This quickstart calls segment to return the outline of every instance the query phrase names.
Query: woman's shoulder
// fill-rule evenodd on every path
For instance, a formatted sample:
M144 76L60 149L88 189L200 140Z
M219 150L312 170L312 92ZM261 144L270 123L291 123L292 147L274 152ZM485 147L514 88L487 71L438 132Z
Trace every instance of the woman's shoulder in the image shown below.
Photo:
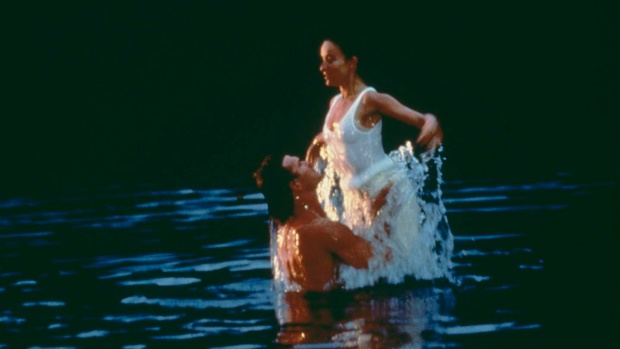
M375 88L371 87L367 87L364 91L361 102L366 105L372 105L378 101L380 101L381 97L382 94L378 92Z
M337 100L341 98L341 94L339 93L335 95L330 99L329 106L332 107Z

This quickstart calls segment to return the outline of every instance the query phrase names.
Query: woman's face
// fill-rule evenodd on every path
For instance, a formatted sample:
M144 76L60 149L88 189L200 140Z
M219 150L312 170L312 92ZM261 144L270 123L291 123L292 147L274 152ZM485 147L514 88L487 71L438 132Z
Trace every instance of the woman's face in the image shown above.
M319 69L324 78L326 85L334 87L344 85L349 79L350 74L355 74L354 63L354 58L348 60L338 45L326 39L321 45L320 50L321 63Z

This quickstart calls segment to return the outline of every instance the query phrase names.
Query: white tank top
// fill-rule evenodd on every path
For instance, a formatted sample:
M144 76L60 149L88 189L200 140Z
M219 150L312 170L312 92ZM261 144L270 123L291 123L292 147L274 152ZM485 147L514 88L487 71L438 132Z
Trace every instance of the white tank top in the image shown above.
M338 94L328 112L323 129L323 133L327 146L327 150L331 160L340 178L342 188L351 189L360 189L369 181L378 174L395 167L395 162L384 153L381 134L382 122L378 122L373 128L367 129L356 124L355 114L359 104L365 92L376 90L371 87L366 87L357 97L339 123L334 123L332 131L326 124L334 104L342 97Z

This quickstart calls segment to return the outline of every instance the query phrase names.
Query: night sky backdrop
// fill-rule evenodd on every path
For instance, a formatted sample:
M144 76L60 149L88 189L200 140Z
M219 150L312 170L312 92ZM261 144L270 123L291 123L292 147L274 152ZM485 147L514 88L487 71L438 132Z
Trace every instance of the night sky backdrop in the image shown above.
M11 194L45 189L130 183L157 182L198 188L219 185L233 179L244 183L265 153L280 146L300 155L321 126L329 98L338 91L324 87L319 71L318 49L323 35L339 28L359 34L367 42L366 55L360 57L360 74L366 83L392 95L414 109L438 115L446 134L444 177L448 180L497 177L508 178L551 176L558 172L609 178L618 175L615 152L618 147L616 82L610 71L617 63L610 55L616 42L613 10L587 2L453 2L433 2L391 7L388 2L312 3L261 1L151 1L100 5L77 1L23 5L7 10L4 49L2 121L2 193ZM416 136L416 130L386 121L383 138L387 149Z

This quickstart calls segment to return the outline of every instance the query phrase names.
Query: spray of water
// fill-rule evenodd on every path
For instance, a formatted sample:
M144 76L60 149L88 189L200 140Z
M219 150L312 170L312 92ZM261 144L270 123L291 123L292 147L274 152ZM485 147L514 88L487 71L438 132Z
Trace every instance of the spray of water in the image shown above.
M348 190L340 186L339 179L334 167L326 160L328 155L321 151L321 160L315 164L316 169L324 173L324 178L317 189L319 199L329 218L337 220L350 227L354 233L370 241L373 247L374 253L367 269L357 269L343 264L339 269L339 283L350 289L369 286L384 282L395 284L403 282L406 277L427 280L445 278L453 281L450 258L453 250L453 240L442 199L441 184L442 148L415 156L411 142L407 143L388 155L398 165L380 176L391 184L391 188L386 198L386 203L378 213L373 211L366 193L358 190ZM282 263L276 252L278 226L272 225L271 229L274 278L276 288L289 291L298 290L297 286L288 281Z

